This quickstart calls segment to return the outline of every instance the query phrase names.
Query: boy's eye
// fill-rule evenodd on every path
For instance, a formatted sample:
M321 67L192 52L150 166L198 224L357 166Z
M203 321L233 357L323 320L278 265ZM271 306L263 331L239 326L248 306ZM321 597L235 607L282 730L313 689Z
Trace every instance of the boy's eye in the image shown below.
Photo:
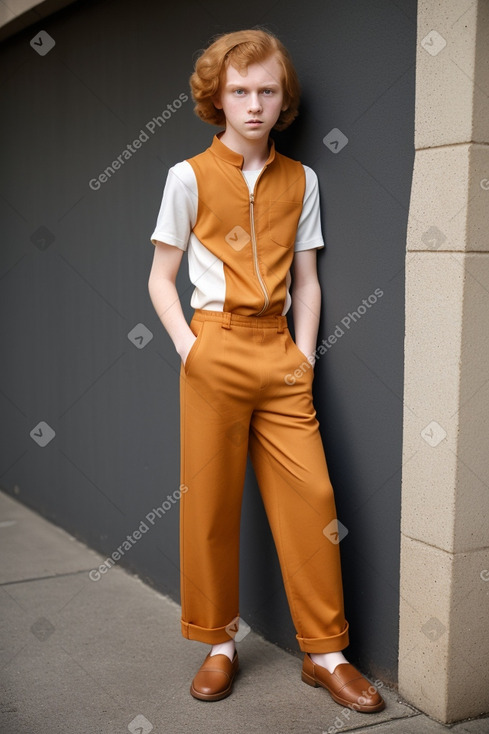
M235 95L239 96L243 96L246 92L247 91L241 88L236 88L238 89L233 90ZM266 88L262 90L265 96L269 96L273 95L275 90L268 88Z

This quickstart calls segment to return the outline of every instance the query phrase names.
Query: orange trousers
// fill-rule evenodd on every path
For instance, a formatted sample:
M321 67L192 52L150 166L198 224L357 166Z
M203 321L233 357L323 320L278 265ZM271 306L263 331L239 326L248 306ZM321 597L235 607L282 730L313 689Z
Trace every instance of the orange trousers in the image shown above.
M334 652L348 647L348 624L345 619L339 548L322 530L336 521L335 503L312 397L312 369L290 336L285 316L242 316L230 313L196 309L189 326L197 337L180 372L181 428L181 482L186 488L180 497L181 625L183 637L212 644L228 641L234 636L225 629L239 616L239 545L242 496L248 451L250 456L277 551L288 602L300 650L307 652Z

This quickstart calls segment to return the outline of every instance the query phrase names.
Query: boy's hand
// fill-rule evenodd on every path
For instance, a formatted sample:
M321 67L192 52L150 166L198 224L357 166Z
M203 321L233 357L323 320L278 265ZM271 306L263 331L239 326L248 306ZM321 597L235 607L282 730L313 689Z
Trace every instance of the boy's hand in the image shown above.
M185 365L186 360L189 353L193 345L197 338L189 329L190 338L186 339L183 345L177 349L180 356L183 364Z

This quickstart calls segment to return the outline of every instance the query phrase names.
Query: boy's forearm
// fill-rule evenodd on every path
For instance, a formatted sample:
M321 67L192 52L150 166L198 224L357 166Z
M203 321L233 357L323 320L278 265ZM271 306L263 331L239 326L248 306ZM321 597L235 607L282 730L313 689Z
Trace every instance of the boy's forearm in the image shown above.
M292 309L294 325L295 341L299 349L307 356L313 355L316 348L320 317L321 299L321 290L319 282L305 286L292 288Z
M185 351L190 339L195 338L184 316L177 290L173 281L161 278L149 280L148 288L153 305L160 320L173 342L176 350L181 355Z

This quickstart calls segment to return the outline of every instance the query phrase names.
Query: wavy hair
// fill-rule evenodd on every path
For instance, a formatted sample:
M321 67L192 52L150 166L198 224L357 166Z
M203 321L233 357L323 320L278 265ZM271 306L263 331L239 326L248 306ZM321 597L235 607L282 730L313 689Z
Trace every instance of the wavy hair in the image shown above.
M227 68L231 64L241 71L253 63L262 61L275 53L283 71L282 83L284 99L287 109L281 112L273 129L282 130L289 126L298 114L300 91L298 78L288 51L278 38L268 31L253 29L223 34L213 39L211 43L198 57L190 81L192 97L195 103L194 112L205 122L221 126L225 125L225 116L223 110L215 108L212 98L218 93Z

